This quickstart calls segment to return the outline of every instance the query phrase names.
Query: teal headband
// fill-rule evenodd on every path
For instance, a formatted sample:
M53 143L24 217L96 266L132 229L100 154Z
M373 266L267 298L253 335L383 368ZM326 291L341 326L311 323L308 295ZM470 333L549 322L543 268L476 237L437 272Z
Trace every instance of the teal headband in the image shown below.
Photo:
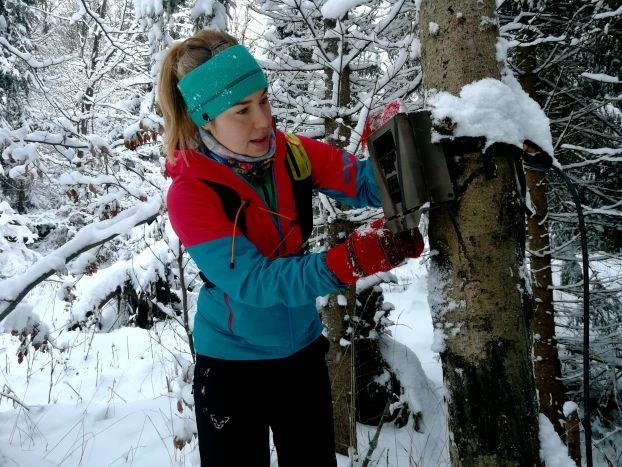
M186 104L189 113L194 123L201 127L224 111L258 90L268 88L268 83L259 65L247 49L242 45L235 45L220 52L182 78L177 85Z

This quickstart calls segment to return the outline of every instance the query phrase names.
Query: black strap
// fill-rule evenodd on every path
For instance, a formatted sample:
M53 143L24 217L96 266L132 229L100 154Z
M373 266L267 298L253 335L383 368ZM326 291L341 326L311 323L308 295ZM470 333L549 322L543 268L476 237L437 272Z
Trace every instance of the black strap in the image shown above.
M287 156L290 163L286 164L287 169L292 185L297 217L300 225L303 246L309 238L311 234L313 226L312 197L312 181L310 175L300 180L300 169L293 154L289 143L286 143L288 153ZM223 206L225 214L231 222L235 222L235 217L240 207L241 201L237 192L229 186L209 180L201 179L201 181L210 186L218 196ZM244 207L239 214L237 226L245 236L247 231L245 212ZM296 176L291 172L296 171Z
M301 172L289 143L286 143L289 163L286 166L292 185L297 216L300 226L303 244L308 240L312 232L313 226L312 195L313 186L312 185L312 180L310 175L298 181ZM292 173L293 170L296 174Z
M300 169L292 152L290 144L286 142L287 152L287 156L290 163L286 164L287 169L292 185L297 217L300 224L302 239L303 247L311 235L313 225L312 196L312 180L310 175L300 180ZM228 219L233 223L241 204L241 199L236 191L228 185L221 184L210 180L200 179L206 184L217 194L223 206L224 211ZM238 219L237 226L245 236L247 232L245 213L245 207L240 212ZM216 286L201 272L199 274L208 289ZM295 177L292 171L297 172Z
M218 196L223 206L224 211L228 219L234 223L237 212L240 207L241 202L240 198L235 190L229 186L214 182L209 180L201 179L201 181L213 189ZM244 209L242 209L238 218L237 228L246 236L246 222ZM206 288L212 288L216 285L204 275L202 271L199 271L199 276L203 281Z
M223 206L225 214L230 221L234 222L237 213L241 204L241 200L237 192L229 186L208 180L202 179L201 180L216 192ZM246 235L246 222L244 209L242 209L238 218L237 226L244 235Z

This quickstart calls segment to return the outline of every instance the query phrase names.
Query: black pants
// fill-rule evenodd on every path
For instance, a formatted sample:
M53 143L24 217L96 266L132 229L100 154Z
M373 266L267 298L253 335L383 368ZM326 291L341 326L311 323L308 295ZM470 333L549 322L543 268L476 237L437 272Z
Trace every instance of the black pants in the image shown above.
M293 355L283 359L252 361L228 361L197 355L194 380L194 395L200 454L202 467L268 467L270 463L269 429L271 429L280 467L336 467L331 389L325 359L329 341L322 336L309 346Z

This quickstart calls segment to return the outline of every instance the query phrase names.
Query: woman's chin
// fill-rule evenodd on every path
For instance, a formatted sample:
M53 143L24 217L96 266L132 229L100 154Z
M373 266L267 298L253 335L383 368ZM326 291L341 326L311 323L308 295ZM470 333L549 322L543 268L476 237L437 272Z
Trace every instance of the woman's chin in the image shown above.
M247 150L246 155L253 157L259 157L264 155L269 149L269 142L264 143L252 143L247 146Z

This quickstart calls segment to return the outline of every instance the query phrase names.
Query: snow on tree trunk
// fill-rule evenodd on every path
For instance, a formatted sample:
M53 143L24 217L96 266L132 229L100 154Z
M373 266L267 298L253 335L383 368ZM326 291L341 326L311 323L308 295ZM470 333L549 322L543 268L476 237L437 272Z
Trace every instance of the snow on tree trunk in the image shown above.
M480 151L462 154L457 144L457 153L447 155L457 201L430 211L429 238L432 252L429 297L435 325L436 345L441 355L448 408L451 464L466 466L492 466L539 465L537 407L530 355L531 347L528 330L528 320L523 310L521 283L524 255L524 216L521 208L514 161L511 155L492 150L486 158ZM464 85L486 77L499 78L495 49L497 26L494 0L448 2L427 0L422 3L420 18L424 82L426 88L458 94Z

